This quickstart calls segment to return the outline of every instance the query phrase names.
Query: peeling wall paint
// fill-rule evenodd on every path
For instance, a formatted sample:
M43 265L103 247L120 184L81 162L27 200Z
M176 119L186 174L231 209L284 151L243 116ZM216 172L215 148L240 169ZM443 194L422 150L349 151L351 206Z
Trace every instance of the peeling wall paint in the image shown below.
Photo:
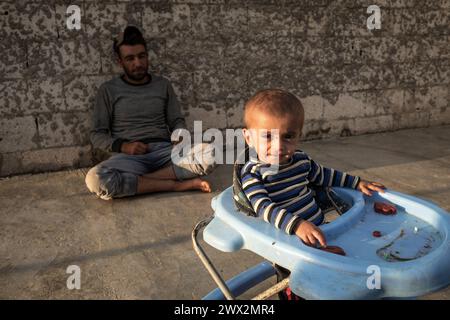
M306 109L305 139L355 135L367 133L446 124L450 124L450 23L450 0L383 0L375 1L353 0L209 0L125 1L58 0L48 1L0 1L0 176L84 166L92 164L89 136L91 112L98 87L121 71L113 61L112 38L129 23L141 27L148 42L152 70L169 78L173 83L191 129L194 120L204 120L203 128L240 128L243 104L251 94L262 88L279 87L292 91L300 97ZM69 5L78 5L81 9L81 30L69 30L66 25L66 10ZM367 30L367 7L372 4L380 5L382 24L380 30Z

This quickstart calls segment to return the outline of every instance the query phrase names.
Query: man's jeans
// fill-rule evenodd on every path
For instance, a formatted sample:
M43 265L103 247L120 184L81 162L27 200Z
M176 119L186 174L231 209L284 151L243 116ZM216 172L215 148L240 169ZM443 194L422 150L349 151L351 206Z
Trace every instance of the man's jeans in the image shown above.
M214 159L213 146L208 144L200 144L192 148L190 152L183 158L188 161L176 164L171 161L172 144L168 142L149 143L149 152L143 155L129 155L121 153L115 154L110 158L100 163L96 166L90 169L86 176L86 184L89 190L105 200L135 195L137 191L138 176L153 172L170 165L173 165L175 175L178 180L183 180L205 175L209 174L216 166Z

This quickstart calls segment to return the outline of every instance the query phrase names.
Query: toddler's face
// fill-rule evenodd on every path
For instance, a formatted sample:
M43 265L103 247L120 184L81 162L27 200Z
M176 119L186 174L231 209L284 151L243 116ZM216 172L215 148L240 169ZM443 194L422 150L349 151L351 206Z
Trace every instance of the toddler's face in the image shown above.
M303 123L303 119L297 116L292 116L288 115L283 117L278 117L262 112L252 112L247 118L248 128L243 129L243 133L246 140L247 144L255 149L258 155L260 161L274 165L287 163L291 158L297 147L300 139Z

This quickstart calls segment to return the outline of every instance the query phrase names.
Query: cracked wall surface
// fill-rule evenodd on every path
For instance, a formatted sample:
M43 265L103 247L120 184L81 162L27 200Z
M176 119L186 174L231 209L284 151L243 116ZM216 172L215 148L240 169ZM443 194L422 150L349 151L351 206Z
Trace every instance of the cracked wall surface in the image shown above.
M280 87L291 91L300 97L306 109L306 120L303 136L307 139L354 135L409 128L450 124L450 0L235 0L95 1L91 0L15 1L0 1L0 176L87 166L93 164L89 136L91 112L98 87L121 71L113 61L112 38L129 23L142 29L148 42L151 70L172 80L190 129L194 120L203 120L203 130L211 128L240 128L244 101L257 90L269 87ZM376 3L381 9L381 30L371 30L366 27L367 7ZM81 30L68 30L66 8L73 3L81 8Z

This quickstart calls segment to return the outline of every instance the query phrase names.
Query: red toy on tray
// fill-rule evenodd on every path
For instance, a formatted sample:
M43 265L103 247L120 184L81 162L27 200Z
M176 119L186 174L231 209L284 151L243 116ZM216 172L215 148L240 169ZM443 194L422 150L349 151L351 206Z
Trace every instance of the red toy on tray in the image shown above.
M382 235L380 231L376 230L374 231L373 231L372 235L375 237L381 237Z
M375 202L374 204L374 208L375 212L386 215L393 215L397 213L397 210L395 206L387 203L379 202Z
M328 246L320 248L321 250L336 254L345 256L346 254L344 250L340 247L336 246Z

